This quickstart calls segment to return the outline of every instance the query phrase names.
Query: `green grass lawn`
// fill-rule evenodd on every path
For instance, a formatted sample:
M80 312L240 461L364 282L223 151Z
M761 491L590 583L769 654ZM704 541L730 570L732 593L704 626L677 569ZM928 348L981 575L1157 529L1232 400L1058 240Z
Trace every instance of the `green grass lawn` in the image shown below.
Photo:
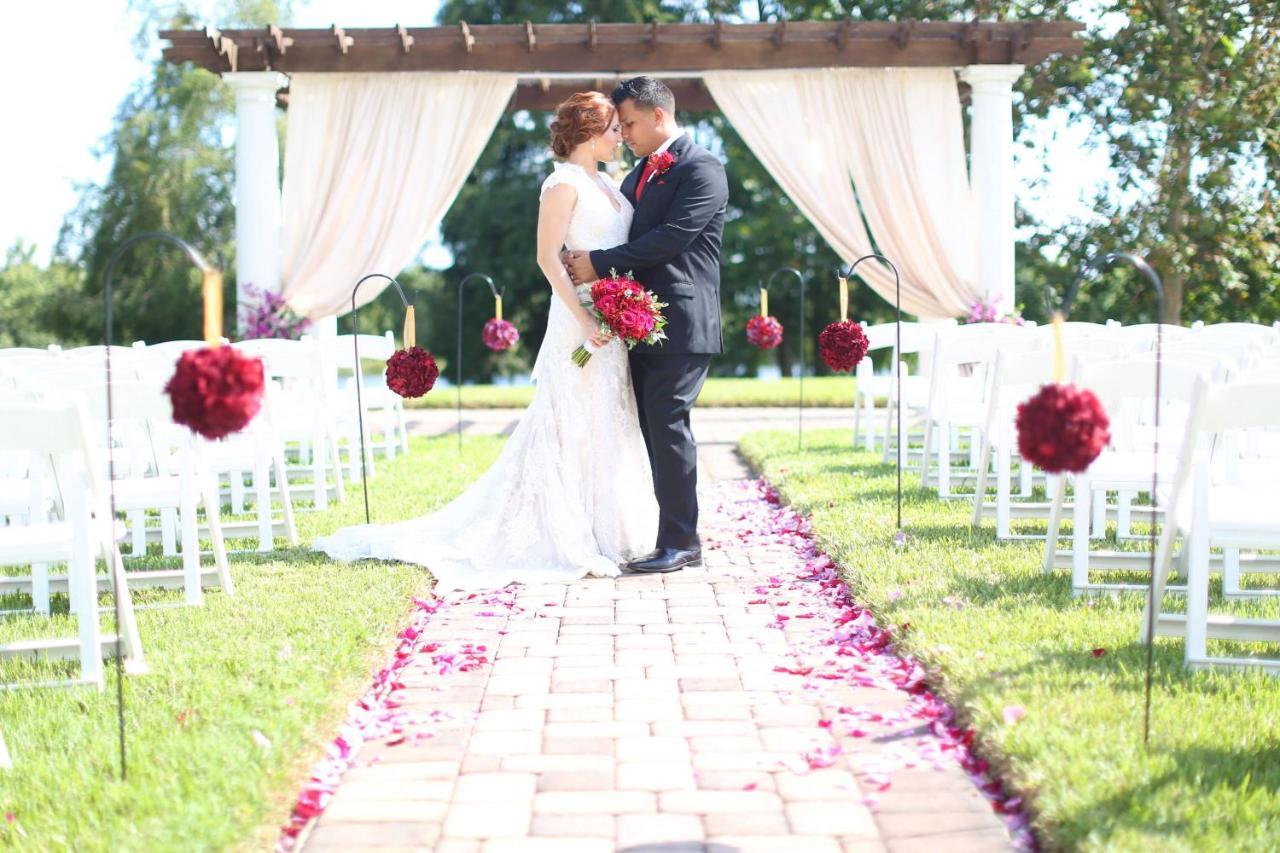
M800 384L798 378L782 378L771 380L750 378L710 377L706 382L697 402L698 407L784 407L797 405ZM464 408L524 408L533 400L534 386L468 385L462 388L462 403ZM805 405L816 407L847 407L853 404L854 380L848 376L806 377L804 384ZM441 387L407 404L413 408L453 408L457 399L455 389Z
M1040 573L1041 542L995 542L991 522L980 532L970 528L970 502L943 502L917 488L919 478L905 477L904 522L910 539L906 548L894 548L894 472L875 455L851 451L843 431L814 431L800 453L790 433L755 433L742 440L742 451L795 508L810 515L819 544L838 561L857 598L871 607L883 624L895 627L901 648L925 661L941 694L978 730L981 747L1013 788L1027 795L1036 831L1049 849L1132 850L1280 850L1280 680L1255 672L1192 673L1183 667L1181 641L1164 639L1158 643L1150 748L1141 745L1144 649L1136 640L1143 605L1140 594L1098 599L1072 598L1068 573ZM1233 606L1235 613L1280 617L1280 600ZM1023 706L1027 714L1013 726L1003 723L1006 706Z
M427 590L430 576L420 569L383 563L335 564L307 549L314 536L364 519L358 482L344 505L323 513L299 513L300 546L264 555L231 555L236 596L209 592L204 606L138 610L138 617L150 674L125 678L129 756L129 780L118 781L115 676L101 693L85 688L0 691L0 726L14 760L14 770L0 772L0 813L13 812L26 837L0 820L0 845L32 849L121 850L172 850L265 849L274 842L275 829L286 819L298 786L345 714L347 704L364 690L375 666L380 666L409 610L409 595ZM414 441L412 455L380 464L370 489L373 520L391 521L420 514L446 502L491 463L503 440L469 437L460 456L451 437ZM46 620L19 615L0 620L0 643L50 628ZM135 603L180 602L181 592L138 591ZM64 596L53 601L60 633L75 635ZM0 672L5 681L18 674L10 664ZM254 732L260 732L270 746L255 744ZM11 596L0 608L24 604ZM45 677L56 668L42 664ZM146 557L147 567L162 561Z

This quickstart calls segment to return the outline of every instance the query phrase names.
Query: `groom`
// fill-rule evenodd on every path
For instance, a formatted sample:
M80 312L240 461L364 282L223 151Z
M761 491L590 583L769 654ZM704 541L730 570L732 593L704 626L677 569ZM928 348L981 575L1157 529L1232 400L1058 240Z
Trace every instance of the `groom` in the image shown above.
M719 290L721 243L728 193L724 167L716 157L698 145L675 123L675 99L670 89L658 80L642 76L621 82L612 93L625 143L640 160L623 183L622 191L635 207L628 243L611 249L566 253L566 265L575 283L591 282L612 270L631 274L665 303L667 341L655 346L636 345L629 357L641 428L649 454L660 515L656 550L626 567L638 573L663 573L701 564L698 521L696 448L688 416L706 377L711 356L722 351Z

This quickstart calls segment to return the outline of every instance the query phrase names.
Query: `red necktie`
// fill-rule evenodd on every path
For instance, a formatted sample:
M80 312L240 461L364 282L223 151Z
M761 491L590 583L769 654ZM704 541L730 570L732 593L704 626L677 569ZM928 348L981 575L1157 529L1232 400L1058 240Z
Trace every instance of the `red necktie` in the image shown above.
M645 165L636 188L636 200L639 201L647 184L649 177L653 169L653 162L652 158L648 158Z

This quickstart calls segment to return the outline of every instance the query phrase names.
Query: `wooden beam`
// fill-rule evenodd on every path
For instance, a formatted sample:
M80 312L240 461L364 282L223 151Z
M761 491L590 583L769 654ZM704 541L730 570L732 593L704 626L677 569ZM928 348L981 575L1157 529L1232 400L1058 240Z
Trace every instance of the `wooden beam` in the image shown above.
M608 94L618 81L612 78L595 80L587 79L578 81L548 80L544 79L519 85L508 107L509 111L529 110L534 111L550 111L576 93L592 90ZM701 81L681 79L667 82L676 98L677 109L680 113L691 112L718 112L718 107Z
M573 72L590 81L595 75L705 71L709 70L844 67L954 67L972 64L1007 64L1012 56L1020 64L1033 65L1053 55L1078 55L1084 43L1075 36L1083 28L1074 22L900 22L796 21L755 24L605 24L561 24L514 24L412 28L396 27L361 29L282 29L280 38L293 40L284 55L263 47L264 29L224 30L214 38L200 30L165 31L165 61L190 62L217 73L274 69L284 73L303 72L499 71L526 74ZM411 51L406 51L406 39L413 39Z

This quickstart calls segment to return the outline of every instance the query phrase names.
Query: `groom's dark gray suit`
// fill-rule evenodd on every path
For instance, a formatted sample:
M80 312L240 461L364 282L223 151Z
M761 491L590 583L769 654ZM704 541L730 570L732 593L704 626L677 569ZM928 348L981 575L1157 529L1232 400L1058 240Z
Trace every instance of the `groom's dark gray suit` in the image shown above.
M630 272L665 304L667 341L655 346L638 345L631 351L630 362L641 427L649 454L660 512L657 548L693 549L699 547L698 532L696 447L689 425L689 412L705 380L711 356L722 351L720 307L720 254L728 191L724 167L717 158L682 134L667 147L675 162L664 174L652 174L637 201L637 186L648 159L638 162L621 187L635 208L628 243L611 249L591 251L590 259L598 275Z

